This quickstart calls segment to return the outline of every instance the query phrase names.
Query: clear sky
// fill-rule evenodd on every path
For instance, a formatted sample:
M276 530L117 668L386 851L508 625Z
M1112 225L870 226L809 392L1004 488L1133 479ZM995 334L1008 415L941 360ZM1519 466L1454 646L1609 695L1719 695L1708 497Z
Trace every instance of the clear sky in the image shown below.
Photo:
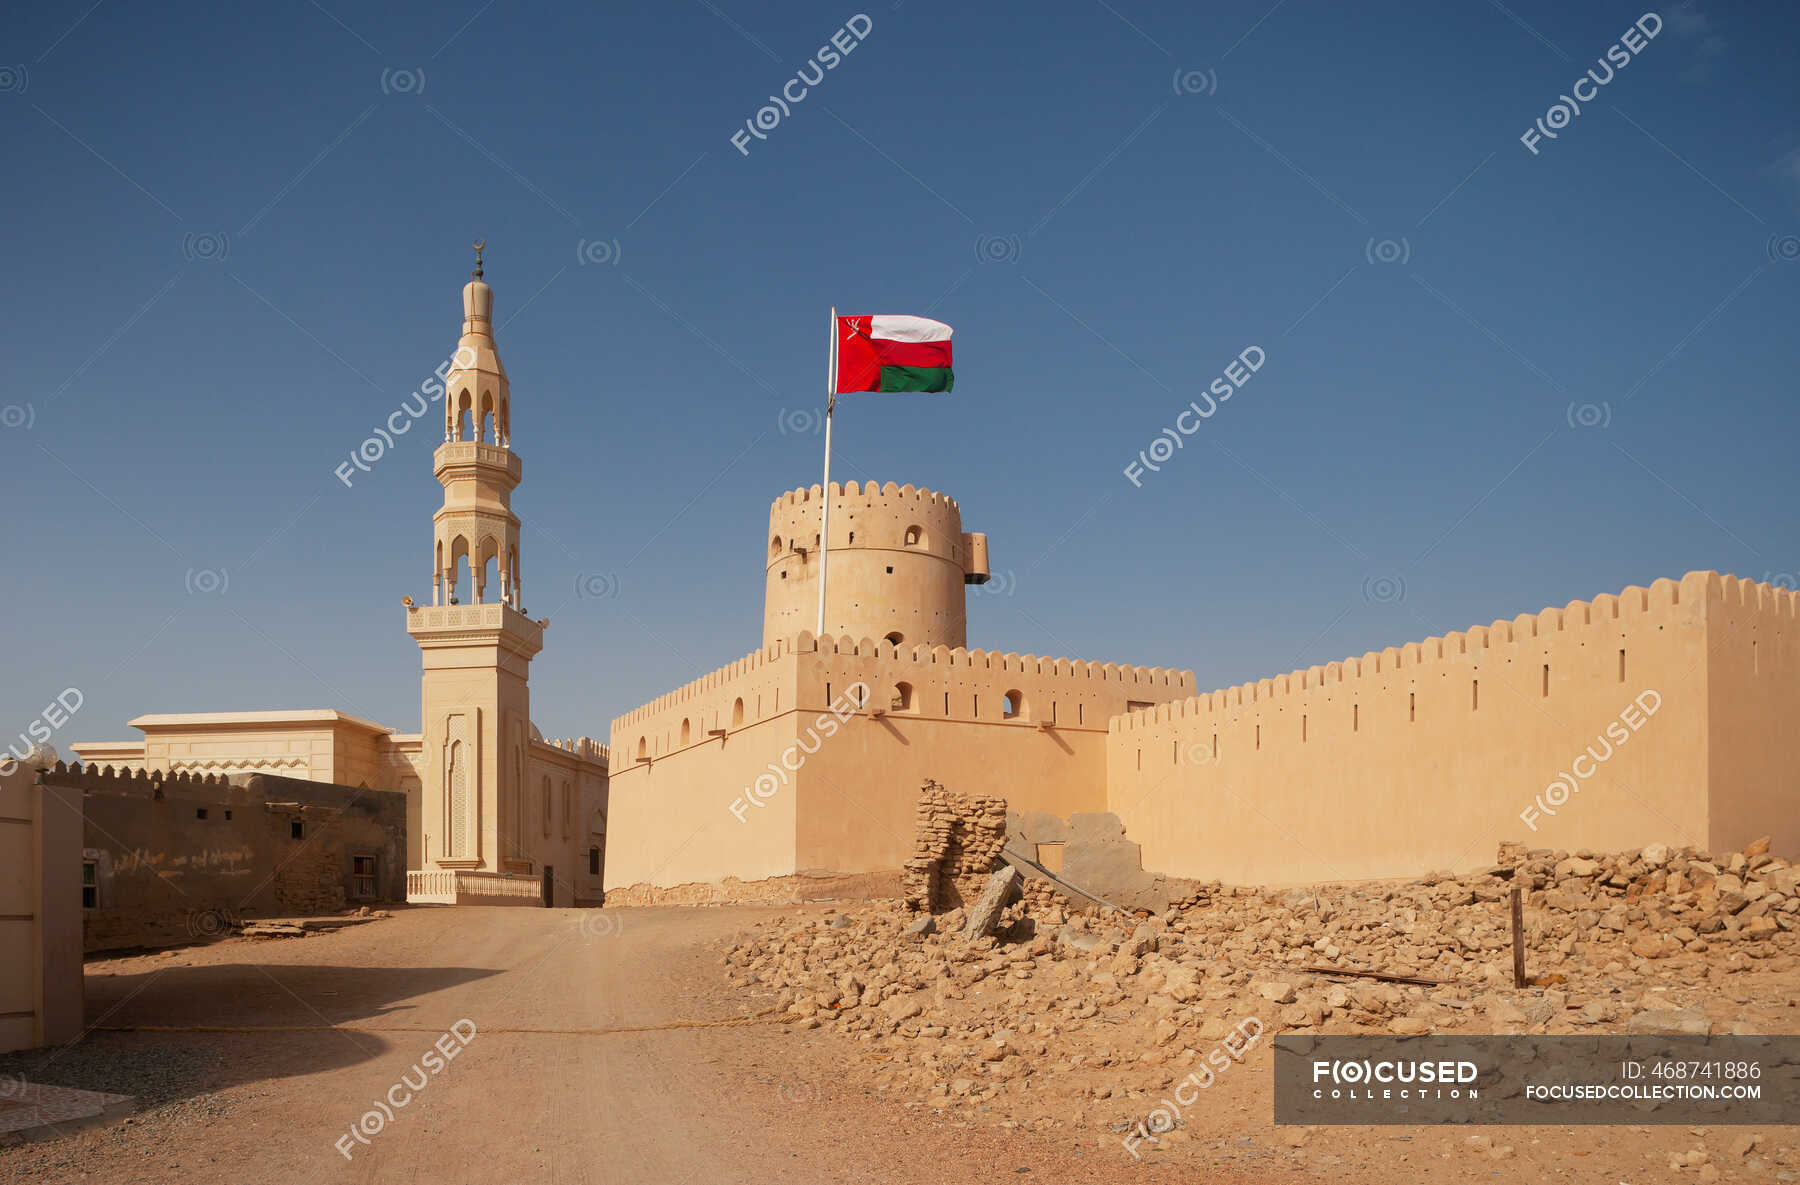
M1679 8L1489 0L1434 5L1080 0L1001 6L929 3L575 5L556 3L145 5L78 0L15 10L0 55L0 154L6 162L0 470L10 546L0 747L70 685L86 702L54 742L132 737L124 721L143 712L334 707L416 730L419 660L399 600L429 596L432 416L347 487L332 473L454 348L472 238L483 235L512 394L526 610L552 621L532 674L534 716L546 735L606 735L611 717L758 646L768 502L819 477L827 311L928 314L956 327L954 395L847 397L839 406L834 477L911 482L951 493L991 543L995 583L970 600L974 646L1190 669L1211 689L1706 567L1793 584L1800 559L1795 531L1800 187L1792 5L1699 3ZM1264 364L1205 420L1179 414L1252 345Z

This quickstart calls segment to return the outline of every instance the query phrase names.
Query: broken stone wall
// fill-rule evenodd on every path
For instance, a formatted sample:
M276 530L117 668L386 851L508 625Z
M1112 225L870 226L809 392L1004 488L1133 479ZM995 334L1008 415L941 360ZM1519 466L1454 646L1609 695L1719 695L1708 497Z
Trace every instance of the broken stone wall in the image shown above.
M1007 806L1004 798L990 795L963 795L950 792L934 781L926 780L917 805L914 855L906 864L902 885L904 900L910 909L939 913L976 902L992 872L1001 864L1007 836Z

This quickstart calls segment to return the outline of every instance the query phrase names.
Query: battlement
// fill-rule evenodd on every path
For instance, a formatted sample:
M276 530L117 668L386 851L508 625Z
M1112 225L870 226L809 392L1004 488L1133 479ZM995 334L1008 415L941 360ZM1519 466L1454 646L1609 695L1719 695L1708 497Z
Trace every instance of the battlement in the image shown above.
M760 649L677 688L614 720L614 728L639 723L669 709L725 686L771 663L789 651L791 644L777 641L774 645Z
M1612 636L1641 632L1652 634L1679 620L1698 621L1709 601L1793 620L1800 614L1800 593L1711 571L1693 571L1678 581L1662 577L1648 587L1630 586L1617 595L1603 594L1590 601L1576 600L1565 605L1395 647L1209 692L1186 700L1128 713L1112 721L1111 732L1127 732L1176 719L1352 685L1365 678L1444 663L1480 663L1485 658L1504 658L1506 648L1542 648L1562 636L1580 645L1583 632L1604 632Z
M841 497L847 499L861 498L866 502L874 502L877 498L889 501L906 500L918 503L923 506L942 507L960 514L960 508L955 499L938 492L909 484L899 485L891 481L880 485L874 482L859 483L852 481L848 483L830 483L834 500ZM822 485L816 484L785 492L771 504L772 513L785 509L810 505L816 508L822 496Z
M62 786L79 786L85 789L118 793L139 793L152 797L166 787L189 789L219 789L247 786L253 774L200 774L196 772L135 769L89 764L84 766L81 762L68 763L60 761L42 770L43 779Z
M894 645L866 638L854 642L849 636L814 638L810 631L803 631L791 642L794 653L814 652L886 660L902 665L958 667L1001 674L1007 673L1160 687L1191 688L1196 683L1193 672L1181 669L1126 665L956 647L920 645Z
M539 740L533 740L534 744L559 750L580 759L597 762L602 765L608 765L610 758L609 747L585 736L575 738L562 738Z

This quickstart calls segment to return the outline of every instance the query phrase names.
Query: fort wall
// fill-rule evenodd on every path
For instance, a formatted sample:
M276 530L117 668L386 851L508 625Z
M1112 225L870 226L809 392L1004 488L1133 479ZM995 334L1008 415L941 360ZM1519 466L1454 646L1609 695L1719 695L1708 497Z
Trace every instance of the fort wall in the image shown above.
M730 876L751 882L794 874L795 795L775 794L733 813L735 802L795 739L794 660L789 643L777 641L613 720L611 731L604 886L608 891L636 886L716 882Z
M1520 840L1535 848L1620 850L1657 841L1709 844L1793 813L1792 779L1782 791L1785 813L1771 793L1777 762L1718 755L1721 719L1765 739L1776 730L1780 704L1796 702L1794 629L1788 625L1778 645L1765 640L1792 611L1792 600L1764 595L1753 612L1739 584L1740 636L1756 632L1766 663L1726 699L1709 682L1709 652L1715 656L1726 586L1715 573L1697 572L1651 585L1222 690L1124 716L1113 723L1107 746L1107 799L1143 849L1145 867L1178 876L1258 884L1398 876L1486 864L1500 840ZM1715 785L1708 760L1728 765ZM1720 799L1721 814L1708 805L1709 785Z
M607 852L606 888L715 882L729 876L748 882L788 875L829 876L898 871L911 853L918 786L930 777L961 793L1003 793L1016 808L1068 813L1104 809L1106 721L1133 706L1192 695L1193 673L938 646L904 646L800 633L711 673L613 721L609 833L630 839Z
M866 707L820 748L799 774L801 809L796 853L801 872L836 873L898 869L911 856L918 787L929 778L955 794L1000 794L1015 811L1041 810L1061 816L1105 809L1106 723L1135 704L1160 703L1193 695L1193 672L937 646L900 646L845 637L814 640L805 632L797 638L801 719L807 722L858 683L868 688Z
M1796 728L1796 705L1800 700L1800 594L1764 583L1706 572L1704 590L1708 631L1706 686L1711 713L1705 774L1710 789L1707 844L1714 852L1743 847L1758 836L1770 835L1776 851L1800 848L1800 728Z

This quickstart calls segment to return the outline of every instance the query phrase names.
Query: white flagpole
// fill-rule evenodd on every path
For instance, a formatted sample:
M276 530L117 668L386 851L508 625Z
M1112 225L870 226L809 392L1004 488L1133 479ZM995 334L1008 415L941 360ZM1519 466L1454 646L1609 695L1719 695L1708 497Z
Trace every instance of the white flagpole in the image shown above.
M824 633L826 604L827 561L829 547L830 467L832 421L835 404L835 396L837 349L837 316L833 305L830 314L830 334L828 352L827 409L825 425L825 441L820 540L819 549L819 594L815 637L822 637Z

